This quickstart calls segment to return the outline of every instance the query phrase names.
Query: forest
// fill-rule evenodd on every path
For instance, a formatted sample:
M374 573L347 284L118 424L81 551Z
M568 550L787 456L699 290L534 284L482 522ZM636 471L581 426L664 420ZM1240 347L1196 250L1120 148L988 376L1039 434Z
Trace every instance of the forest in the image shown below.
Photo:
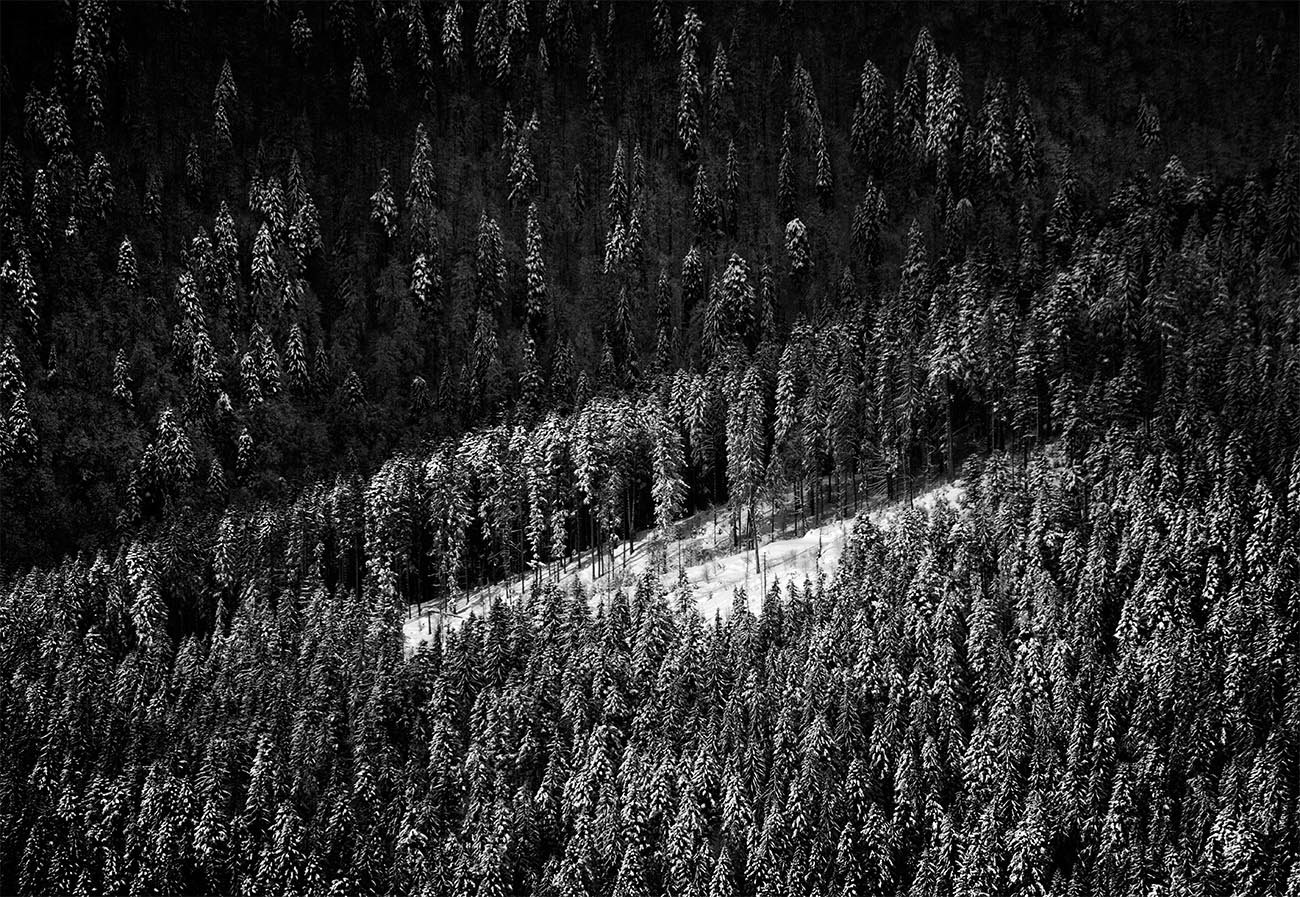
M1300 10L1288 3L980 3L360 2L124 3L72 0L0 7L0 893L716 897L1015 895L1300 896ZM618 589L558 585L557 569L571 561L613 565L638 537L666 545L701 510L729 520L732 550L756 552L778 526L857 516L837 568L746 594L710 619L697 610L695 585L667 561ZM449 607L481 587L518 578L527 589L449 622L416 646L402 632L413 607ZM960 506L909 507L924 482L961 482ZM899 510L886 524L858 511L888 505Z

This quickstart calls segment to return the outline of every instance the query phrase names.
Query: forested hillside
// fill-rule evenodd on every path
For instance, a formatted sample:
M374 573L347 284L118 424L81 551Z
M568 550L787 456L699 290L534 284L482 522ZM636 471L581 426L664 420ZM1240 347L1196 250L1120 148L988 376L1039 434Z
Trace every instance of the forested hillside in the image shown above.
M521 605L498 604L406 662L381 568L364 592L328 586L321 522L257 523L230 552L213 559L213 577L216 633L168 637L164 609L208 562L199 546L137 546L126 555L27 575L5 599L2 890L27 893L804 895L809 894L1296 894L1300 886L1300 621L1295 610L1300 533L1300 465L1275 481L1253 476L1241 438L1162 421L1153 438L1112 434L1072 463L1059 453L1036 453L1028 466L1001 451L966 471L971 497L963 512L910 513L885 532L863 523L833 584L773 590L756 618L740 598L726 623L702 621L688 588L665 591L654 576L593 611L584 595L543 587Z
M1215 372L1203 399L1217 409L1228 390L1254 415L1294 399L1294 378L1255 401L1261 357L1228 331L1195 328L1233 317L1257 345L1284 335L1269 319L1289 306L1296 238L1296 12L1287 5L821 4L712 5L523 3L13 4L4 9L2 209L3 564L9 570L102 545L171 520L291 495L334 474L368 477L397 452L425 455L463 434L536 428L599 397L623 430L663 430L682 447L685 501L695 506L802 476L897 477L961 459L967 451L1059 434L1080 398L1123 382L1135 415L1149 414L1165 381ZM571 482L550 505L597 509L606 533L652 520L651 464L640 435L639 458L621 458L622 482L584 505ZM527 541L504 496L467 537L475 562ZM568 550L602 539L585 520L569 524Z
M1294 4L979 3L113 3L85 1L0 5L0 893L571 895L1300 895L1300 17ZM666 589L657 574L601 599L553 585L557 562L618 552L639 528L667 534L690 511L717 508L741 551L773 538L774 519L821 521L878 497L907 500L919 479L962 477L964 506L906 513L885 530L861 516L834 575L703 620L688 582ZM483 584L519 577L534 587L407 655L401 627L411 604L439 606Z

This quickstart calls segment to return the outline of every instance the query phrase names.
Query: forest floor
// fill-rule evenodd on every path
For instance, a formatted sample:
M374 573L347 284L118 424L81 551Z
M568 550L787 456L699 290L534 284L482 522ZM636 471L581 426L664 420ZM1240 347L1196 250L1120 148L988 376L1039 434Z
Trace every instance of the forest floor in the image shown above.
M845 543L859 518L865 517L881 528L888 528L900 513L911 506L928 514L941 503L960 508L966 493L961 479L936 485L908 499L889 502L879 498L867 501L865 509L851 515L831 507L816 524L797 534L792 524L776 524L784 518L768 504L759 504L756 517L774 521L768 532L761 532L756 550L748 536L736 539L732 508L727 506L705 509L675 524L671 538L662 538L654 527L636 533L634 539L596 558L590 550L561 564L551 565L521 577L495 583L463 594L447 612L412 604L404 628L407 646L414 649L440 625L455 627L472 613L485 615L494 600L521 600L535 581L554 582L567 589L581 583L594 605L619 588L632 589L647 570L656 569L667 586L674 586L682 574L694 588L698 611L707 619L730 615L735 589L743 588L751 611L757 612L773 583L801 585L807 579L833 575Z

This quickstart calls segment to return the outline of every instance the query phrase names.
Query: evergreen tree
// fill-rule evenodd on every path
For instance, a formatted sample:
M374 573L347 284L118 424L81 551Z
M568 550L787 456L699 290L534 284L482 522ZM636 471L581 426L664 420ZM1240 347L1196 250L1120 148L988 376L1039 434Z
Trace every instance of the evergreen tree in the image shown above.
M436 208L437 198L432 148L425 125L421 122L417 124L411 165L410 178L406 196L407 213L409 217L411 243L414 253L436 257L437 244L436 221ZM385 212L385 224L386 230L388 218Z
M525 270L527 294L527 311L529 324L534 332L539 332L549 317L549 309L546 264L543 256L542 237L537 204L534 202L529 204L526 228L526 247Z
M797 278L805 278L811 267L811 259L806 226L799 218L792 218L787 224L785 230L785 238L786 252L792 275Z
M398 215L387 169L381 169L380 185L371 197L371 218L380 225L390 239L396 237Z
M868 60L864 63L860 78L859 93L851 128L852 147L858 162L867 172L879 172L884 161L888 158L890 123L890 103L884 78L875 64Z
M701 138L700 105L703 93L700 81L698 65L698 46L702 24L693 7L687 5L678 38L679 67L678 84L678 110L677 114L678 134L687 160L694 160L699 154Z
M462 30L463 8L461 0L453 0L445 9L441 34L442 38L444 63L449 72L455 73L460 69L462 58Z
M129 384L129 374L126 356L124 351L119 349L115 355L112 375L113 383L112 396L129 408L133 403L133 397Z
M1039 164L1037 132L1024 83L1019 82L1015 104L1014 143L1017 172L1025 183L1032 186L1036 184L1039 170Z
M717 200L709 185L705 165L700 165L696 172L695 185L693 195L692 210L696 237L707 247L712 247L716 237L719 223Z
M512 205L519 205L530 199L537 189L537 180L531 150L531 137L538 127L535 116L521 130L515 141L514 152L508 176L509 186L509 198Z
M681 433L662 402L650 407L648 411L653 445L653 469L652 492L654 503L656 524L662 533L666 533L684 508L687 488L683 475L685 460Z
M777 196L782 215L789 217L794 217L796 191L792 152L792 137L788 115L784 118L781 144L780 159L778 169L778 187Z
M355 112L363 113L369 110L370 96L366 70L359 56L354 59L349 84L349 100L350 108Z
M499 313L504 296L505 260L500 229L495 220L483 213L479 222L477 246L475 261L475 293L480 312L485 310L491 314Z
M1149 151L1152 150L1160 143L1161 135L1160 119L1157 110L1148 100L1145 94L1140 97L1137 127L1142 146Z
M117 274L127 288L134 291L138 286L138 271L134 249L129 237L124 236L118 252Z

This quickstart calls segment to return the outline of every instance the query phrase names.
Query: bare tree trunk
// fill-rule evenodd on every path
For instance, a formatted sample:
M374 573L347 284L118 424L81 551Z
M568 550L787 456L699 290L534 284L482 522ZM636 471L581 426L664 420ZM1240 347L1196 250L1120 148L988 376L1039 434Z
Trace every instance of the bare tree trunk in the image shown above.
M952 393L951 384L949 384L946 391L946 407L945 432L947 456L946 461L948 478L952 479L955 474L953 435L953 424Z

